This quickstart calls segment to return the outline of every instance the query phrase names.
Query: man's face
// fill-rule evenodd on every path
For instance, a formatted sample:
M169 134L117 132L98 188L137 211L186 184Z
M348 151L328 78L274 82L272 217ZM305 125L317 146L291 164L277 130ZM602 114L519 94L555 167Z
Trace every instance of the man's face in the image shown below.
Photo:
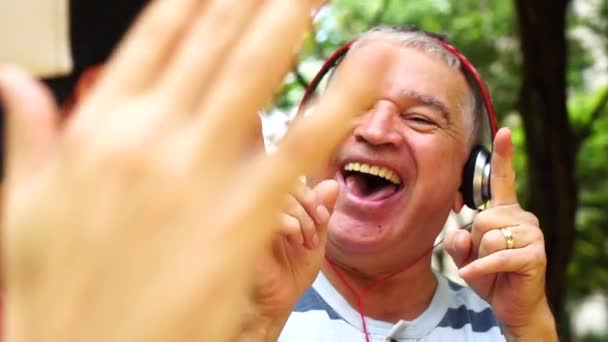
M331 171L340 184L340 193L330 220L328 254L338 262L388 265L392 263L396 266L428 249L444 224L450 209L460 210L462 202L459 192L462 171L468 151L463 109L468 107L468 89L463 75L439 57L411 47L400 47L389 41L377 40L366 43L350 53L360 53L365 49L386 49L391 63L390 70L382 81L382 91L373 108L355 120L353 133L337 152Z

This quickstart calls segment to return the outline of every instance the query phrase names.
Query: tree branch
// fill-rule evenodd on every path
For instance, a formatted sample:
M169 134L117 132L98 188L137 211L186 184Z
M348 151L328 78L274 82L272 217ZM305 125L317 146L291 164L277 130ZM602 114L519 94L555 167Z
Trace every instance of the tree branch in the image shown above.
M604 110L608 105L608 86L604 91L596 105L591 112L590 118L588 123L577 132L575 139L576 144L575 146L577 150L586 138L588 138L592 131L593 125L605 112Z
M305 89L307 89L309 84L308 80L307 82L304 76L300 71L297 64L292 68L292 72L294 75L298 84Z

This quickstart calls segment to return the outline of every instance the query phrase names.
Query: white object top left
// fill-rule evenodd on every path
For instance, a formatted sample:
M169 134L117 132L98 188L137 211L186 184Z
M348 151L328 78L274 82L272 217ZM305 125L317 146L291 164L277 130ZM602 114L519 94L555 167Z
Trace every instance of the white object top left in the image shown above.
M33 74L40 77L60 76L71 72L73 64L70 47L69 24L69 0L9 0L0 2L0 64L12 64L21 66Z

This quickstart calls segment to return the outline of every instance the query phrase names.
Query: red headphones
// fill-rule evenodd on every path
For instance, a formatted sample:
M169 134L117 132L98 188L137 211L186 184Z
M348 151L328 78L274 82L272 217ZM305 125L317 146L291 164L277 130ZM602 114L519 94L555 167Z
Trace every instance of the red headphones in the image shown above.
M472 209L477 209L491 199L490 184L490 175L491 153L488 149L481 145L477 145L473 147L463 171L462 180L460 189L463 194L465 204ZM498 129L494 107L488 90L478 71L467 58L454 47L440 38L431 34L423 33L432 38L460 61L462 71L473 79L483 100L484 107L486 111L490 128L492 141ZM304 105L308 102L323 79L331 69L337 66L356 40L353 40L337 49L325 62L321 68L312 80L306 90L299 106L299 112L303 109Z

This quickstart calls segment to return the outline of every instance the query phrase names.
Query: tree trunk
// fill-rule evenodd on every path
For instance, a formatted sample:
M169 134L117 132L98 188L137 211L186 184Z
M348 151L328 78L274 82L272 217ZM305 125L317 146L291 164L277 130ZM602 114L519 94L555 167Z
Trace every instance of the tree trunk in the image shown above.
M524 124L528 162L529 182L527 207L539 217L544 232L548 262L547 271L547 293L550 304L560 326L567 326L569 322L559 322L564 315L564 307L566 295L566 271L571 255L575 232L575 215L577 204L577 186L575 176L575 150L573 144L573 135L569 123L566 104L566 76L567 66L566 15L568 0L545 1L541 0L515 0L519 23L519 33L523 58L523 74L519 105Z

